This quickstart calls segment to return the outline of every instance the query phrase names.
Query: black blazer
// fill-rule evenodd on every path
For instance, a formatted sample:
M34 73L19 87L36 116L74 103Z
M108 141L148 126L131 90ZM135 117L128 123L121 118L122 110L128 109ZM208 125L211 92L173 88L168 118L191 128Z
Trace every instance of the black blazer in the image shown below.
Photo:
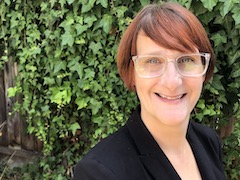
M76 166L74 172L74 180L154 180L152 179L161 180L177 180L181 179L165 155L143 123L140 117L140 108L138 108L129 119L126 125L121 128L114 134L103 140L92 149ZM226 180L222 164L221 147L217 134L211 129L202 125L190 121L187 133L187 138L191 146L203 180Z

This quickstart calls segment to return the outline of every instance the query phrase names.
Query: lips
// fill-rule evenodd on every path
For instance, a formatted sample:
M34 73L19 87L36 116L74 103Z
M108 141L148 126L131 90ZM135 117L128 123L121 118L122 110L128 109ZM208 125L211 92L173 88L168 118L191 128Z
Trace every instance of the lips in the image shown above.
M187 94L183 94L175 96L167 96L162 94L156 93L155 92L156 95L162 98L169 100L177 100L182 98Z

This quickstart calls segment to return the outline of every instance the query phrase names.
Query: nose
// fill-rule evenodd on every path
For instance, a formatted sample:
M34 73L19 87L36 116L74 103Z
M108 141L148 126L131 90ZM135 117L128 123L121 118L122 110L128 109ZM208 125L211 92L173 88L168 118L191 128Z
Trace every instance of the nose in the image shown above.
M176 91L177 88L181 85L182 85L182 77L178 72L175 66L174 61L169 61L166 66L165 71L160 78L161 85L167 88L171 91Z

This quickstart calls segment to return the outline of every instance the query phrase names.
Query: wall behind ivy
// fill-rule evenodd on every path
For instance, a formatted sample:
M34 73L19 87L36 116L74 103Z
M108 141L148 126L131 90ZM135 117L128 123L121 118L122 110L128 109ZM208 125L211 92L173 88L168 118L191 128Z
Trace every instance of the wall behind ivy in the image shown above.
M137 97L125 89L116 69L116 53L120 37L138 10L151 0L77 0L51 0L47 1L19 0L1 0L0 5L0 52L1 56L0 67L1 69L10 57L18 64L18 75L16 79L16 86L9 89L8 93L10 97L21 95L22 101L15 104L14 111L19 111L28 124L27 132L35 134L44 144L43 155L38 163L10 172L11 176L14 172L19 178L32 179L71 179L74 165L91 147L109 134L114 132L125 123L131 111L138 103ZM206 124L217 130L222 139L224 154L224 162L227 175L229 179L238 179L240 175L240 110L239 106L240 90L240 2L236 0L225 1L221 0L174 0L188 8L196 14L205 27L213 44L217 59L215 74L211 82L205 85L203 94L192 115L193 120Z

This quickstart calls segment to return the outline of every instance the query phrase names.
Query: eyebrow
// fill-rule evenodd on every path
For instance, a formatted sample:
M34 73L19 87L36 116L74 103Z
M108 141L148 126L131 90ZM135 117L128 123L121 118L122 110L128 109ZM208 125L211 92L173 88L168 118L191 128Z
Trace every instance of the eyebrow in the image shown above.
M162 55L164 52L165 51L157 50L156 51L152 51L146 54L137 54L137 56L142 55L140 56L145 55L149 55L162 56ZM198 52L180 52L175 54L177 55L174 57L180 56L185 54L189 54L200 53Z
M145 54L141 54L144 55L162 55L163 51L158 51L160 50L156 51L153 51L149 53Z
M161 56L165 57L167 56L163 55L164 51L158 51L160 50L156 51L153 51L146 54L139 54L136 56ZM174 54L170 55L173 57L167 57L170 58L175 58L179 56L184 55L184 53L178 53L176 54L172 55Z

